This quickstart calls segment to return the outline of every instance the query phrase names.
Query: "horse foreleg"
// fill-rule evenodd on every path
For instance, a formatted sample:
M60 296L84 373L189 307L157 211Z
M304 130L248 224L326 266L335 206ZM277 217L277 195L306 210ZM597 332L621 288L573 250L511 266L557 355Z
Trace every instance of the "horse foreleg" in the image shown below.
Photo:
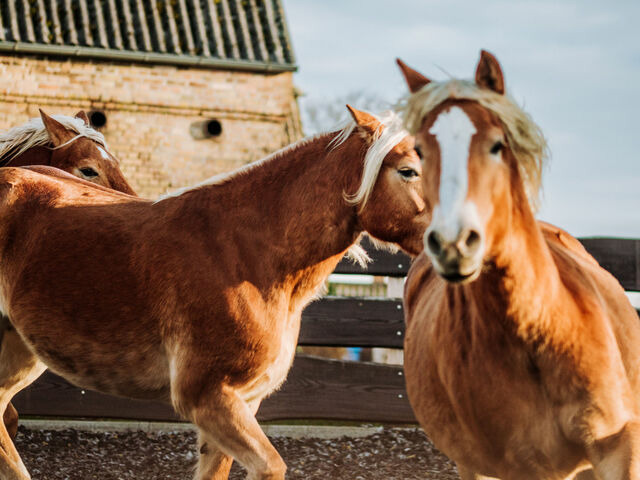
M0 479L5 480L30 480L31 478L21 461L19 465L14 462L3 449L0 449Z
M0 411L4 412L13 396L31 383L46 370L46 366L35 357L27 347L15 330L5 331L0 349ZM8 432L4 422L0 422L0 473L2 479L25 479L30 477L18 453Z
M284 480L286 465L262 430L255 417L256 404L250 406L238 396L233 388L223 386L188 412L188 417L195 423L207 445L211 442L213 449L206 449L201 455L196 480L212 480L207 475L216 473L210 465L221 464L221 453L231 456L248 470L248 480ZM217 479L227 477L212 477Z
M196 475L196 479L217 480L223 480L227 479L233 462L233 458L223 453L217 446L215 440L202 431L199 431L199 451L200 455Z
M211 438L207 438L206 434L200 431L199 434L199 443L198 441L201 462L198 465L198 471L196 476L198 479L203 478L209 480L223 480L227 479L233 462L233 458L216 448L216 444L215 440ZM254 417L261 403L257 401L248 405Z
M469 469L459 464L456 464L458 471L461 480L497 480L493 477L488 477L480 475Z
M598 478L595 473L593 469L589 469L581 472L576 475L573 479L574 480L598 480Z

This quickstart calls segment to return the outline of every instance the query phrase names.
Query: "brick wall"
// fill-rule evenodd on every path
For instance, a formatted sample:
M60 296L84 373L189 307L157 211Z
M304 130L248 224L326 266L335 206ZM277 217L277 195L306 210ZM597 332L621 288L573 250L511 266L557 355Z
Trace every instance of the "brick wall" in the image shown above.
M79 109L105 111L108 123L101 130L107 140L109 149L121 162L121 168L139 195L151 198L172 189L196 183L218 173L231 170L264 156L298 139L301 132L291 73L265 74L156 65L139 65L13 56L0 56L0 131L24 123L27 119L38 115L38 107L49 113L73 114ZM222 124L222 135L197 141L190 135L190 124L208 119L216 119Z

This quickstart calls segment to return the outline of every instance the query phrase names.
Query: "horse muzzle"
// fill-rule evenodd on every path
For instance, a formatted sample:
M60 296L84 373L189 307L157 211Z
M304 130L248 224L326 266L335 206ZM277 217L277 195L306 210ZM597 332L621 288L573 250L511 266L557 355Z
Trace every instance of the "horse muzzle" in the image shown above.
M438 230L430 228L425 234L424 240L425 250L438 274L447 281L451 283L467 283L476 279L480 274L482 263L483 238L481 233L473 229L462 229L451 241L441 234Z

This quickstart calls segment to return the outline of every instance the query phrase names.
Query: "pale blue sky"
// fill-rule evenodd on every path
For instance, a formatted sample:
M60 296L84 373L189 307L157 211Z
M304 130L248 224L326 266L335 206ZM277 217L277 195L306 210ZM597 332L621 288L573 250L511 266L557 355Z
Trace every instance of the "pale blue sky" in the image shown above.
M508 89L541 126L549 141L552 157L544 178L544 201L539 217L563 227L576 236L601 235L640 238L640 11L640 1L486 0L482 1L430 0L283 0L299 67L294 83L307 95L302 101L328 101L360 89L393 102L405 93L405 87L394 61L396 56L435 80L446 78L439 67L457 77L472 77L481 47L493 52L502 64Z

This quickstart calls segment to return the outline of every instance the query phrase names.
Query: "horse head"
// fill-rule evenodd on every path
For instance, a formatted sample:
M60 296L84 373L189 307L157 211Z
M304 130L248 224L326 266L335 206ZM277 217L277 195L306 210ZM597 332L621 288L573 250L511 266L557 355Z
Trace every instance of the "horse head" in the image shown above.
M546 143L538 127L505 92L504 79L499 63L491 53L482 50L474 80L451 79L444 82L434 82L399 61L400 66L411 92L403 108L407 129L416 135L416 150L422 156L423 169L422 184L426 202L433 207L433 219L424 236L424 247L437 272L448 281L456 282L472 281L478 277L485 261L490 259L509 228L512 207L526 204L529 199L534 204L540 184L541 169L546 149Z
M94 136L87 136L87 130L97 133L89 125L88 119L84 111L80 111L74 118L81 121L82 125L77 129L71 128L40 110L41 118L51 143L51 156L49 165L63 170L91 182L129 194L136 195L128 183L119 167L119 162L107 149L104 139Z
M355 130L363 139L367 147L362 175L357 191L347 196L348 201L357 205L358 219L361 228L369 233L373 238L398 245L410 254L417 255L422 251L422 236L428 224L428 213L423 199L421 179L422 169L419 158L414 150L414 139L401 126L399 119L393 114L388 114L382 121L374 116L347 105L355 123Z

